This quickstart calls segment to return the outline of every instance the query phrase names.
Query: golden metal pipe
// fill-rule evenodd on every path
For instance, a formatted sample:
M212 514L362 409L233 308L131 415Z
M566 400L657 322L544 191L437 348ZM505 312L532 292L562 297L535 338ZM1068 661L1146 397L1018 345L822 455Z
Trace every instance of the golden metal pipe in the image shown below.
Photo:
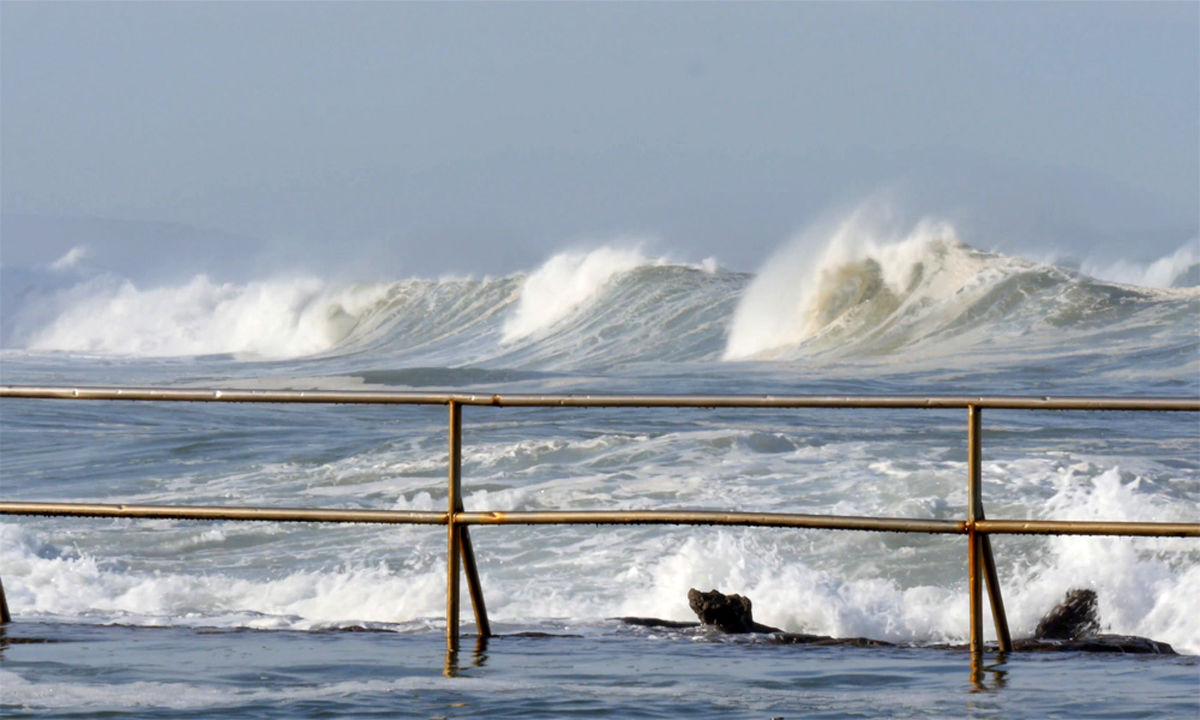
M991 547L990 539L987 534L979 533L980 549L985 583L988 594L994 624L997 636L998 651L1003 653L1012 651L1012 641L997 571ZM978 533L978 522L976 528Z
M980 655L984 648L982 628L981 578L980 567L982 555L976 523L981 504L981 411L976 405L968 406L968 482L967 505L969 617L969 645L972 655Z
M454 521L459 524L484 525L591 524L596 525L637 524L745 526L807 528L906 532L945 534L961 534L965 532L965 523L961 521L927 519L858 517L852 516L684 510L588 510L584 511L491 511L458 513Z
M122 504L37 502L0 502L0 515L71 516L203 520L394 524L447 524L447 513L432 511L404 511L284 508L223 506L178 506Z
M976 535L978 558L982 565L983 579L985 583L997 637L999 652L1009 652L1013 648L998 575L989 537L985 534L979 534L978 522L986 519L982 498L982 409L973 405L968 411L968 460L971 491L968 495L968 531ZM977 575L980 568L976 567L973 572Z
M460 542L462 565L466 576L469 595L471 600L478 634L480 638L491 637L491 632L484 597L479 577L472 543L468 527L461 524L459 530L461 535Z
M457 652L459 640L459 564L461 549L461 537L456 519L456 514L461 504L461 405L455 402L449 402L449 445L448 510L447 520L448 540L447 571L447 652Z
M1200 537L1200 523L1126 522L1088 521L1018 520L988 519L979 521L975 524L980 532L991 534L1037 534L1151 537Z
M482 511L457 513L455 521L458 525L613 524L645 524L751 526L948 534L965 534L966 522L948 520L770 513L678 510L603 511ZM385 524L447 525L447 513L434 511L404 511L203 506L173 506L155 505L0 501L0 515L103 517L160 519ZM977 530L990 534L1042 534L1168 537L1200 537L1200 523L1004 520L977 520Z
M972 656L981 656L984 651L982 612L981 561L980 536L974 529L968 528L968 592L969 614L969 648Z
M629 395L486 394L371 391L304 391L184 388L0 386L0 398L205 402L340 404L445 404L539 407L818 408L963 409L968 407L1036 410L1181 411L1200 411L1200 400L1176 398L1141 398L934 396L679 395L653 394Z
M453 502L454 506L449 517L451 522L458 526L459 544L462 566L466 579L479 638L485 638L491 635L483 592L478 572L473 546L468 527L457 522L457 514L464 510L461 487L462 425L461 421L462 407L456 403L451 403L451 432L457 434L458 441L451 440L451 466L456 478L451 480L451 484L457 488ZM457 421L453 418L457 407Z

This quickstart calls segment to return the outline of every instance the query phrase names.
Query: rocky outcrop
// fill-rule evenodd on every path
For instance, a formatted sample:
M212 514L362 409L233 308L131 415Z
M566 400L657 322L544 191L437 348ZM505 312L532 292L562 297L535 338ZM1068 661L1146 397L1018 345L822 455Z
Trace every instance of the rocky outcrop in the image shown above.
M1034 637L1041 639L1074 640L1096 635L1100 629L1097 614L1097 595L1092 589L1072 589L1067 592L1064 600L1041 619L1036 628Z
M1013 649L1022 652L1047 652L1051 650L1066 650L1070 652L1095 653L1120 653L1162 655L1174 655L1176 650L1167 643L1133 635L1116 635L1100 634L1100 623L1096 591L1088 588L1069 589L1064 599L1040 620L1032 636L1013 641Z
M1097 606L1097 595L1094 590L1077 588L1068 591L1062 601L1039 621L1033 638L1014 640L1014 651L1072 651L1144 654L1176 654L1169 644L1138 636L1101 634Z
M701 624L714 626L724 632L733 634L748 633L768 633L783 632L779 629L754 622L752 615L752 604L749 598L736 594L726 595L714 589L708 592L702 592L693 588L688 591L689 606L697 615Z
M1098 634L1099 624L1096 592L1089 589L1072 589L1066 593L1064 600L1040 620L1033 638L1013 640L1013 650L1022 652L1041 651L1064 651L1145 654L1176 654L1169 644L1138 636ZM752 604L749 598L736 594L726 595L714 589L706 592L691 588L688 593L689 604L701 623L673 621L641 617L623 617L618 619L630 625L675 629L714 628L724 633L737 634L759 633L768 635L761 641L779 644L831 645L867 647L893 646L888 642L860 637L844 638L798 633L786 633L777 628L754 622L752 614ZM944 649L965 649L966 645L934 645Z
M1013 640L1013 650L1020 652L1049 652L1056 651L1075 652L1177 655L1170 644L1139 636L1100 634L1084 638L1068 640L1043 638L1026 638Z
M798 633L786 633L777 628L761 624L753 620L750 598L736 594L726 595L714 589L706 592L691 588L688 593L689 604L704 626L712 626L724 632L732 634L755 633L770 633L769 642L780 644L845 645L865 647L888 646L892 643L865 638L836 638L828 636Z

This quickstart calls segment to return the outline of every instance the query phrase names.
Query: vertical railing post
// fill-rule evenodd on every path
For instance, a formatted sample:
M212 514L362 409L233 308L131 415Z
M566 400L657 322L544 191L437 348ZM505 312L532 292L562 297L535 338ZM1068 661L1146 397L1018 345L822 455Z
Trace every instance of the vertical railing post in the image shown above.
M973 653L983 651L982 626L982 603L980 587L981 576L986 585L1000 652L1010 652L1013 648L996 567L988 535L976 532L975 523L986 518L981 496L982 473L982 449L981 408L972 404L968 408L969 419L968 440L969 489L968 494L968 529L971 626L971 649Z
M982 555L975 526L981 506L981 409L975 405L968 405L968 487L967 510L969 610L969 647L973 656L983 652L981 585L980 561Z
M449 460L447 529L448 533L447 580L447 651L457 652L459 643L459 563L461 548L461 538L456 520L456 516L461 502L461 444L462 412L460 403L450 400L449 404Z
M454 652L458 650L459 631L460 563L466 577L479 637L487 637L491 635L487 613L468 527L457 522L457 514L464 511L461 483L462 445L462 405L454 401L449 401L449 430L448 527L447 606L447 649Z

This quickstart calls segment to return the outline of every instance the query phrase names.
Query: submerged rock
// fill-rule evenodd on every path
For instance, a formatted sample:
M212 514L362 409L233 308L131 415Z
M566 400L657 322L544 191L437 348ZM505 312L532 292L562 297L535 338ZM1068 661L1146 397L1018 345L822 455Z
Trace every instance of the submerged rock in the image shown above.
M779 633L772 636L772 642L780 644L798 644L824 646L882 647L894 647L894 643L862 637L839 638L827 636L798 633Z
M701 625L697 622L675 621L649 617L624 616L615 618L624 624L646 627L657 627L674 629L695 628Z
M1020 652L1051 651L1102 652L1109 653L1177 655L1170 644L1139 636L1101 634L1078 639L1027 638L1013 640L1013 650Z

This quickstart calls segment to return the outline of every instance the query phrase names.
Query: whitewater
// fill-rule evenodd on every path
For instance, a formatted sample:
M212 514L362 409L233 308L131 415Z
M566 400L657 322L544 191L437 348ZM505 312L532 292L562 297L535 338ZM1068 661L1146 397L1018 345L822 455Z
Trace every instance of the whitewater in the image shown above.
M965 699L966 660L952 651L783 648L701 634L628 628L611 618L633 615L688 621L687 590L715 588L752 597L756 620L793 632L868 637L914 646L964 642L967 628L965 544L959 537L766 529L538 526L471 530L494 631L510 634L442 678L446 537L435 528L4 517L0 524L0 577L16 622L8 632L57 642L0 644L0 701L10 717L55 717L101 709L126 716L179 717L219 708L231 715L461 715L719 717L1012 714L1014 699L1031 715L1104 716L1109 702L1141 714L1194 715L1200 651L1200 546L1191 539L998 537L994 546L1013 635L1025 635L1072 586L1096 589L1103 631L1147 636L1172 644L1183 656L1130 666L1103 659L1011 659L982 683L994 694ZM42 267L3 268L0 379L5 384L590 393L1200 396L1200 258L1195 239L1157 261L1054 264L977 246L942 219L889 227L854 212L796 235L755 274L649 252L635 238L565 251L526 272L496 277L403 278L352 283L300 272L234 282L203 273L155 285L94 263L82 246ZM467 408L464 417L463 499L467 510L705 509L958 519L965 514L966 417L958 411ZM244 406L4 400L0 412L4 500L441 510L446 502L446 415L444 407ZM989 518L1195 522L1200 501L1200 423L1192 414L987 412L984 417L984 496ZM1095 690L1088 703L1054 693L1085 678Z

